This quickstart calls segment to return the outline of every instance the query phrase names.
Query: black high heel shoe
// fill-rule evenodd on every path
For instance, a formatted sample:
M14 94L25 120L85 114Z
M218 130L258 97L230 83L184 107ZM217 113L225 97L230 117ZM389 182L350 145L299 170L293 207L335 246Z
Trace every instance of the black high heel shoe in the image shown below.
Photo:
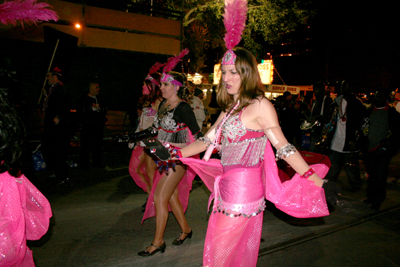
M181 232L181 234L178 238L174 240L172 244L177 246L183 244L183 242L187 239L191 239L193 232L191 229L190 233L185 233ZM183 239L182 239L179 237L183 234L186 234L186 237Z
M164 242L161 246L157 246L152 243L151 244L150 246L152 246L156 248L154 251L150 252L146 250L141 251L137 254L140 256L144 257L151 256L155 254L160 251L162 253L164 253L166 248L166 243Z

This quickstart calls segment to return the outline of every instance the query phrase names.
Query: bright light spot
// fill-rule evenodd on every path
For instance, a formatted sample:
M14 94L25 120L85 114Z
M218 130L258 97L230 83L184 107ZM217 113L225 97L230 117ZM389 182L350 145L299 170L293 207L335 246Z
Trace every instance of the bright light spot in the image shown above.
M75 28L80 29L81 27L82 26L78 23L76 23L75 26Z

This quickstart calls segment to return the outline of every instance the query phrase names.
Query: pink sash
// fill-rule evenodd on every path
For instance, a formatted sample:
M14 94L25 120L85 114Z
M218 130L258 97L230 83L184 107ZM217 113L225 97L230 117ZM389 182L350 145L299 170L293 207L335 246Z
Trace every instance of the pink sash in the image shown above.
M245 217L255 216L256 214L265 209L264 198L264 192L262 184L261 168L243 168L231 170L222 175L217 176L214 185L214 189L209 199L208 207L214 197L215 198L213 210L230 214L239 214Z

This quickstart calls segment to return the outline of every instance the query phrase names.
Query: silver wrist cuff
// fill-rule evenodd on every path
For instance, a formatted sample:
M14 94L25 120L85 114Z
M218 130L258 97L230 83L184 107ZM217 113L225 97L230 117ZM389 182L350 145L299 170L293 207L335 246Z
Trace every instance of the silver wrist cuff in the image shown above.
M276 155L276 160L283 159L284 159L292 155L297 151L294 145L293 145L289 143L285 145L284 146L277 150Z
M203 137L205 136L198 138L199 141L201 141L207 145L210 145L211 144L211 140L207 137Z

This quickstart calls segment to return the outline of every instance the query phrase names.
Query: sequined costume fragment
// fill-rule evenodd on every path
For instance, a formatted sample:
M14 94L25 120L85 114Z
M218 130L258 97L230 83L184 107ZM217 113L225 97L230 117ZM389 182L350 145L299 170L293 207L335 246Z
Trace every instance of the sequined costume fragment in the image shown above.
M265 207L264 198L266 198L283 211L295 217L315 217L329 215L323 190L310 181L302 178L297 173L291 180L281 183L279 178L275 158L269 141L263 131L247 129L240 120L241 112L230 117L223 126L221 145L221 161L212 158L207 162L183 157L183 162L194 169L212 192L209 203L214 198L213 212L209 220L203 258L203 265L211 267L230 266L256 266L261 237L263 218L263 211ZM328 169L325 165L312 165L321 178L325 175Z
M49 202L43 194L23 175L17 178L11 176L8 172L0 173L0 230L0 266L14 267L21 266L35 266L33 261L32 252L26 245L26 240L38 240L46 233L49 227L50 218L52 214Z
M157 113L154 118L154 125L158 130L158 134L157 139L163 143L170 143L177 147L183 147L194 141L202 135L196 121L195 116L189 104L182 100L174 109L168 109L165 105L165 100L160 105ZM184 211L186 211L193 180L195 176L194 172L191 168L187 168L184 176L178 185L179 197ZM147 218L155 216L154 194L158 183L164 174L156 171L152 188L147 202L145 211L142 222Z

